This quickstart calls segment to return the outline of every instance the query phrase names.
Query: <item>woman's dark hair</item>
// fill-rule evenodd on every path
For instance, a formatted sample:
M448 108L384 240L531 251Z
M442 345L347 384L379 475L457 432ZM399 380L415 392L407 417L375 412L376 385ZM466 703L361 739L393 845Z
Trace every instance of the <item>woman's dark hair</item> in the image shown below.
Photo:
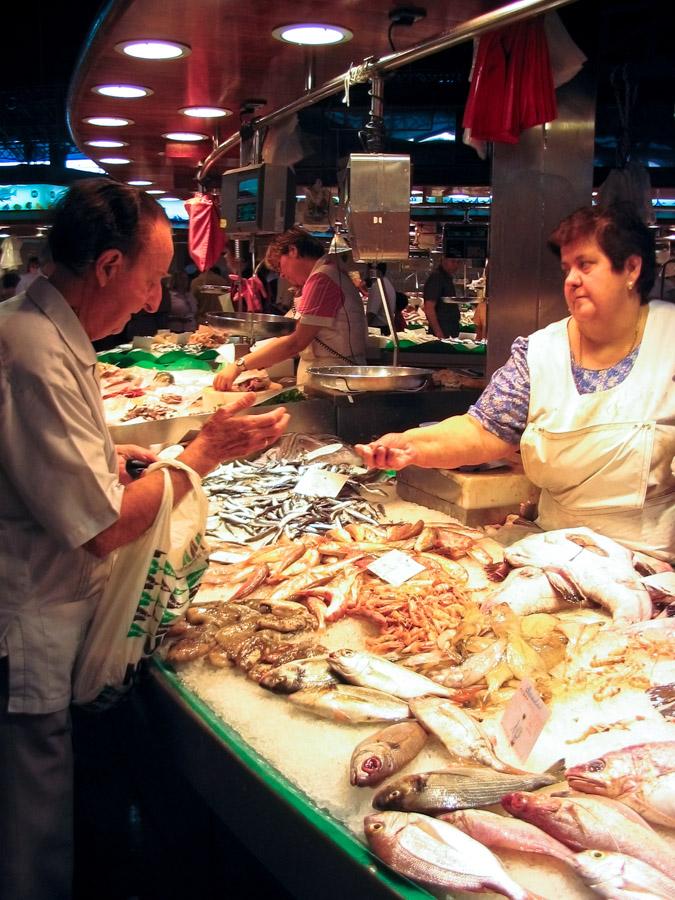
M268 247L265 257L265 262L270 268L278 271L280 256L288 254L291 247L295 247L299 256L317 259L325 255L326 250L321 242L299 226L294 226L285 232L273 239Z
M154 198L134 187L101 178L83 180L73 185L55 206L48 240L53 261L65 266L77 275L81 275L106 250L117 249L133 261L143 247L150 229L159 220L168 220L164 211Z
M548 247L560 258L562 247L582 239L594 238L610 261L613 271L618 272L622 270L629 256L636 255L642 259L641 271L635 286L642 303L646 303L656 276L655 242L652 230L647 227L630 204L616 204L605 208L595 207L583 207L561 221L548 240Z

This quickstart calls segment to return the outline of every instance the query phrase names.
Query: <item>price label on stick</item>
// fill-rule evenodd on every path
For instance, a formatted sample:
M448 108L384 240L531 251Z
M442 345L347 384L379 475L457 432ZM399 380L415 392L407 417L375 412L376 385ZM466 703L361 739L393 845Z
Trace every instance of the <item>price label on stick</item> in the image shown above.
M349 475L324 470L318 467L310 467L301 477L296 484L294 491L296 493L310 496L337 497L344 485L349 480Z
M391 585L398 587L418 573L424 570L423 566L406 554L398 550L391 550L369 565L367 569Z
M501 726L508 742L522 763L527 759L550 715L549 710L537 692L531 681L524 679L521 683L520 687L506 706L501 721Z

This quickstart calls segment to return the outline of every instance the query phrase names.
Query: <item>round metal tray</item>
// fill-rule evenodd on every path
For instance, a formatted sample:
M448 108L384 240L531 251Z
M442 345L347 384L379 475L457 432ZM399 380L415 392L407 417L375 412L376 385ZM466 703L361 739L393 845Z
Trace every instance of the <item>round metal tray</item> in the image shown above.
M213 327L233 335L245 336L251 338L264 338L275 337L289 334L295 330L296 320L282 316L269 314L242 312L223 313L208 313L206 317L209 324Z
M432 374L431 370L409 367L366 366L336 366L332 367L308 367L308 386L335 391L352 392L375 391L414 391L423 388Z

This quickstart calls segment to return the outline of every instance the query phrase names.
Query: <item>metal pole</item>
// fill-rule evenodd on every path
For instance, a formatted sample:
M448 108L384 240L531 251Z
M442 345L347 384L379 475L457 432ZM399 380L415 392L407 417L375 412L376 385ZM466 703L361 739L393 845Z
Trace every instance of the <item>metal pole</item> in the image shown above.
M398 336L392 319L383 284L381 275L377 274L376 279L384 313L390 330L390 334L393 342L393 365L395 368L398 364L399 346Z
M447 48L471 40L497 28L535 16L568 4L573 0L517 0L500 8L466 21L447 32L426 42L366 64L366 68L380 73L391 71ZM345 79L350 74L346 72L330 80L314 90L303 94L300 98L257 120L258 125L269 125L344 90ZM236 132L213 150L205 160L197 176L197 181L204 181L212 167L240 140L240 135Z

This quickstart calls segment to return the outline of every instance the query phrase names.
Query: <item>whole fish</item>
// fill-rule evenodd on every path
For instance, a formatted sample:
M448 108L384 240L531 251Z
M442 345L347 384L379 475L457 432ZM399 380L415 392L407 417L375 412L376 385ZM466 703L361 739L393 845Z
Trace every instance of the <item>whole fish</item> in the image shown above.
M631 809L623 804L603 798L584 796L566 797L546 796L517 792L502 798L501 804L506 811L539 827L574 850L596 849L624 853L639 859L660 870L671 878L675 878L675 865L669 845L638 815Z
M675 900L675 881L646 863L621 853L597 850L587 850L574 856L570 863L582 880L596 893L611 900Z
M308 588L297 593L296 596L300 598L320 598L326 605L322 612L323 622L333 622L343 617L351 606L355 604L358 598L358 583L362 573L359 569L350 569L333 578L332 582L323 586L317 585Z
M308 588L317 585L324 584L332 579L346 567L352 563L357 556L330 564L316 566L282 582L272 593L269 598L271 601L289 599Z
M328 663L326 655L295 660L282 664L271 669L258 682L264 687L280 693L292 693L299 690L322 687L339 683Z
M661 741L629 746L620 750L609 752L598 758L571 768L566 772L566 779L572 789L617 799L633 808L649 821L675 828L675 741Z
M420 752L427 740L427 732L416 722L411 720L390 725L360 742L353 751L350 763L350 783L355 786L373 786L399 771Z
M515 774L532 774L506 764L496 756L489 738L477 722L470 715L448 700L431 697L419 697L410 701L410 708L413 714L426 728L437 736L453 756L470 763L478 763L492 768L500 772Z
M364 831L368 844L376 855L397 872L425 885L442 888L446 891L459 890L474 892L493 891L515 900L530 900L534 896L515 882L507 873L497 858L485 847L448 823L415 813L383 812L364 817Z
M319 689L300 690L289 695L288 700L319 716L332 719L339 722L352 723L376 721L402 721L409 717L410 713L408 706L405 702L381 691L350 685L340 684Z
M444 814L439 818L452 824L489 848L498 850L503 849L547 855L568 863L576 855L569 848L534 825L522 820L497 814L484 809L464 809Z
M633 569L631 552L614 541L584 527L551 531L527 536L505 549L505 558L514 567L533 566L543 569L554 588L566 598L578 602L584 599L594 602L609 610L615 622L628 623L649 619L652 613L652 605L647 590Z
M562 596L551 584L545 572L540 568L528 565L512 570L502 584L495 589L481 606L482 611L486 612L500 603L505 603L518 615L524 616L539 612L553 612L570 608L569 603L564 600Z
M425 695L434 695L448 698L451 693L449 689L422 675L384 658L364 651L357 651L346 648L328 654L328 661L333 670L350 683L383 691L398 697L408 699Z
M506 639L499 639L484 650L473 654L466 659L461 665L439 672L437 676L440 681L448 687L457 688L469 687L482 681L489 672L495 669L504 656L507 644Z
M433 814L461 809L487 806L497 803L505 796L515 790L533 790L556 783L559 777L545 773L522 776L504 774L485 767L472 766L454 768L444 771L436 771L406 775L384 786L373 798L373 807L380 810L395 810Z

